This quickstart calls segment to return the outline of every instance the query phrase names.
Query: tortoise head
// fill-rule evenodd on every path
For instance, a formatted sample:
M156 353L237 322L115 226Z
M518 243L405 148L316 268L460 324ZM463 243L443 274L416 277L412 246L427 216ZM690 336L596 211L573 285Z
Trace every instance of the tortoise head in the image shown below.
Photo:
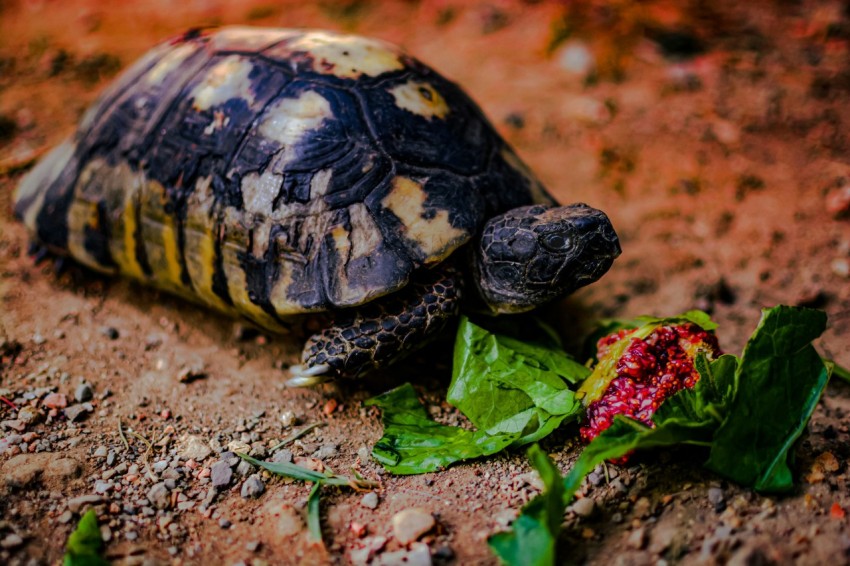
M602 212L582 203L568 206L555 207L539 205L520 207L493 218L486 224L474 254L476 280L481 297L494 313L513 313L526 311L568 294L599 279L610 267L621 252L618 238L608 217Z

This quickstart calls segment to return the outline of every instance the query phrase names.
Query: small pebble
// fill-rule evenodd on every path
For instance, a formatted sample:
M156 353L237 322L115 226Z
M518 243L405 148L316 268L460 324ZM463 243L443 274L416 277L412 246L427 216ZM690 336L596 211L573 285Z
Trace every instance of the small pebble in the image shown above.
M367 492L362 498L360 502L362 506L372 510L376 509L379 503L379 498L376 492Z
M233 472L228 462L224 461L218 461L210 467L211 472L210 476L212 485L213 487L222 489L229 485L232 478Z
M158 509L167 509L170 504L170 494L165 482L160 482L153 485L148 491L146 495L147 499Z
M297 423L297 419L293 411L286 411L281 414L280 419L283 426L288 428L292 426Z
M275 453L274 453L271 459L272 462L281 463L291 463L293 460L293 455L291 451L287 449L282 449Z
M93 406L89 403L81 403L70 406L64 409L64 413L67 419L71 422L75 422L82 419L82 417L88 413L93 411Z
M407 544L415 541L434 527L436 522L432 514L425 509L417 508L413 508L403 510L392 517L392 526L394 537L402 544Z
M120 335L119 331L116 328L109 326L101 328L101 333L109 339L114 340L118 339Z
M248 462L244 460L240 460L240 461L236 468L236 473L243 477L250 475L254 471L254 466Z
M627 539L627 546L637 550L643 549L645 546L647 541L647 537L646 532L644 527L639 527L631 532Z
M338 446L335 444L324 444L314 453L313 457L323 460L331 458L338 454Z
M229 520L225 518L221 518L218 523L220 528L224 529L228 529L232 524Z
M74 513L79 513L84 506L89 505L95 505L103 502L103 497L99 495L85 495L73 498L72 498L67 501L69 510Z
M10 549L15 548L23 544L24 541L22 537L14 533L12 533L5 536L0 542L0 547L6 549Z
M249 541L245 546L246 550L250 552L254 552L258 551L261 545L261 541Z
M17 414L17 419L26 425L36 424L43 419L44 415L40 410L35 407L28 405L20 409Z
M54 409L62 409L67 407L67 398L64 394L58 393L51 393L46 396L42 401L42 405L49 408Z
M134 541L138 539L138 533L134 531L129 531L124 534L126 540L130 541Z
M590 517L594 513L595 509L595 503L592 499L588 498L584 498L576 501L572 504L571 509L577 516L582 517Z
M263 494L265 490L265 485L258 475L252 475L246 479L241 488L241 496L246 499L251 498L256 498Z
M713 505L715 512L719 513L725 510L726 506L724 490L716 487L711 487L708 491L708 498L709 502Z
M74 394L75 399L78 403L82 403L93 399L93 390L91 385L85 382L83 382L76 387Z

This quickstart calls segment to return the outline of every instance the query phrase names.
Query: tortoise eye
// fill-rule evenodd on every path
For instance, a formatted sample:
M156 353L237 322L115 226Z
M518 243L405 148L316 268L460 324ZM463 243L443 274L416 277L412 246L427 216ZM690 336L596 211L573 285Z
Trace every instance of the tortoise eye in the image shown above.
M569 238L560 233L553 233L545 236L542 241L543 246L550 251L555 252L562 252L568 249L571 243Z

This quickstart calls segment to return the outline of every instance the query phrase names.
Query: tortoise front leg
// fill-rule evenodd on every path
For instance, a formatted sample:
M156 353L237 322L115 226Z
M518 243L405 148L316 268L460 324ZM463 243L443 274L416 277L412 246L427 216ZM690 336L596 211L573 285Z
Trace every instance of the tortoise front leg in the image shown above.
M335 377L356 377L366 372L389 365L435 337L445 328L447 322L458 315L461 291L459 274L452 266L443 265L434 269L420 273L401 291L363 306L341 312L326 329L310 337L306 342L302 352L302 364L289 369L293 376L287 383L292 386L313 385Z

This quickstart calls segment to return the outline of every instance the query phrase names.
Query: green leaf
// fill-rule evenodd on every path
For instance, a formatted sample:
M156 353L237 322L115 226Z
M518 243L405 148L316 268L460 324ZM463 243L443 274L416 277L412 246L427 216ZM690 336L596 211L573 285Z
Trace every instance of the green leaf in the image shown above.
M435 471L456 462L496 453L506 448L514 442L516 435L491 435L484 431L472 431L458 427L444 425L434 422L420 403L413 387L408 383L367 401L366 405L374 405L381 409L385 435L373 446L372 456L388 470L395 474L415 474Z
M316 482L313 487L309 495L307 507L308 513L308 528L311 538L316 542L323 543L320 516L320 491L322 484L321 482Z
M107 561L101 555L104 545L94 509L89 509L80 520L76 528L70 535L66 545L66 549L63 561L63 566L97 566L108 565Z
M736 372L738 392L729 406L726 419L716 432L707 468L740 484L752 486L759 492L783 492L792 489L793 481L789 461L792 446L805 428L829 378L830 371L811 344L826 328L826 315L822 311L796 307L779 306L762 311L762 319L745 348Z
M511 565L548 566L555 564L557 540L565 508L562 479L558 470L542 449L536 444L529 448L528 455L533 467L537 470L545 486L543 492L526 504L512 526L512 530L492 535L488 540L488 544L504 563Z
M831 360L824 359L824 361L827 365L831 365L831 371L834 376L846 382L850 383L850 369L844 367L838 364Z
M514 445L528 444L548 435L566 419L577 416L583 409L568 385L580 383L590 372L586 367L576 362L560 349L524 342L504 335L493 333L463 317L460 323L455 346L452 382L447 393L447 400L458 408L478 428L492 435L503 434L518 435Z

